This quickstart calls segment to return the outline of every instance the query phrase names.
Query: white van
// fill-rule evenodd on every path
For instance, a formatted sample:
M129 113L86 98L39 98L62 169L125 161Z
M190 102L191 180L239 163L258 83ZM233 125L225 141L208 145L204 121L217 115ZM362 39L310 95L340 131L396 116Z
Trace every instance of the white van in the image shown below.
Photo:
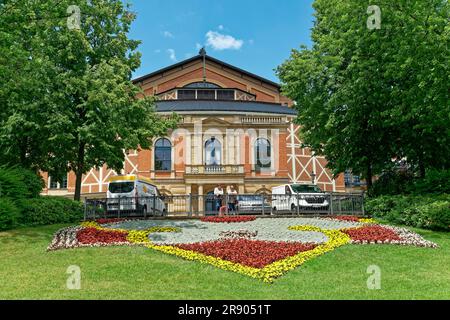
M154 213L157 215L165 215L167 211L165 203L164 203L157 187L147 178L141 178L135 175L119 175L109 179L107 195L107 211L119 211L119 202L120 204L120 211L131 211L151 215Z
M273 212L284 211L297 212L297 205L299 211L308 211L315 212L315 211L323 213L328 210L329 206L328 195L321 190L316 184L287 184L282 186L272 187L272 206Z

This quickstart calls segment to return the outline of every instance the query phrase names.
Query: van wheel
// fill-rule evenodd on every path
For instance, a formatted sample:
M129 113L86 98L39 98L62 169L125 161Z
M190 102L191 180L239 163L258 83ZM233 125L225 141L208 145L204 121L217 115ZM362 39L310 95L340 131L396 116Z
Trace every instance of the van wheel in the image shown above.
M295 204L291 204L291 209L292 213L296 213L296 208Z
M162 213L162 217L166 217L167 215L167 210L165 209L163 209Z
M141 213L144 214L148 214L147 210L147 206L145 205L144 205Z
M276 215L277 213L277 209L278 208L274 207L273 206L272 215Z

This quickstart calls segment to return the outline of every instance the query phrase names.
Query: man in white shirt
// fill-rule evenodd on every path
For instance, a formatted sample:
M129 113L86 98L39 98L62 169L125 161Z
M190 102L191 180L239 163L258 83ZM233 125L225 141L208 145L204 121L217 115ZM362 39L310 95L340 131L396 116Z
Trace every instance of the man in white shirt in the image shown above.
M220 212L220 208L222 207L222 203L224 195L224 191L222 187L223 186L219 184L214 190L214 194L216 202L216 211Z

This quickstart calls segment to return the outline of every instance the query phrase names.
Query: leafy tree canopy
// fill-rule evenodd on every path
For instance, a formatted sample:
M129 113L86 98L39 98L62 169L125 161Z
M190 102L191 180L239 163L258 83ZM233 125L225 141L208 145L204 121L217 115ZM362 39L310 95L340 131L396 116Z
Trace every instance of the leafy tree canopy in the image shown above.
M449 166L450 150L450 109L448 96L449 70L449 48L448 1L436 0L414 1L403 0L397 1L380 0L376 3L381 10L380 29L369 28L367 22L374 13L368 9L369 4L356 0L317 0L313 3L315 10L315 22L312 32L313 46L309 48L303 46L298 50L293 50L290 58L278 68L278 74L282 82L284 93L295 101L298 112L297 123L301 125L301 137L306 145L318 153L325 155L329 162L329 167L337 174L348 169L366 178L370 188L373 175L392 165L392 159L406 158L412 164L420 168Z

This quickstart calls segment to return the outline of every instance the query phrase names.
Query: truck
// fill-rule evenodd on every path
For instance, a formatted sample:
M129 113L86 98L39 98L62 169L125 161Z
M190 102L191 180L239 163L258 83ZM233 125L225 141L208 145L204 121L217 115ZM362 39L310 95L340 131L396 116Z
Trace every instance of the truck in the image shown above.
M272 207L273 213L284 212L289 212L294 213L298 212L321 213L327 214L329 207L329 195L325 193L315 184L287 184L272 188Z
M163 200L157 187L152 183L150 179L137 176L138 175L118 175L120 176L111 177L108 182L107 199L107 212L116 212L120 210L122 212L130 211L137 214L156 215L165 216L167 213L166 205Z

